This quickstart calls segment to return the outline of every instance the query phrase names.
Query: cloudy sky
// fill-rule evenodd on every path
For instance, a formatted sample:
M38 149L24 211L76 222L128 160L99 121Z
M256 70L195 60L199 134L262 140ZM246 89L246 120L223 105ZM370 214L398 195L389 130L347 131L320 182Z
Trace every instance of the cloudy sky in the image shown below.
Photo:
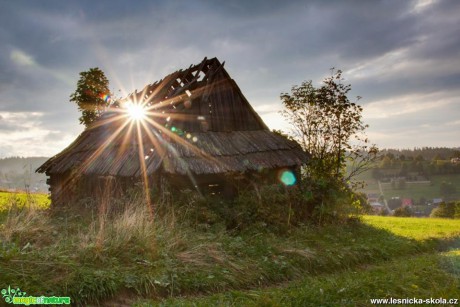
M429 0L407 1L288 1L266 0L216 1L207 0L187 1L47 1L0 0L0 156L51 156L62 150L84 129L79 123L77 106L69 102L69 95L75 90L80 72L98 66L107 74L113 92L120 96L151 83L176 70L199 62L205 57L218 57L254 107L271 128L288 128L277 113L281 108L279 95L305 80L312 80L316 86L329 74L331 66L342 69L347 83L352 84L351 96L362 96L365 123L369 124L368 135L374 143L385 148L411 148L415 146L460 147L460 1L434 1Z

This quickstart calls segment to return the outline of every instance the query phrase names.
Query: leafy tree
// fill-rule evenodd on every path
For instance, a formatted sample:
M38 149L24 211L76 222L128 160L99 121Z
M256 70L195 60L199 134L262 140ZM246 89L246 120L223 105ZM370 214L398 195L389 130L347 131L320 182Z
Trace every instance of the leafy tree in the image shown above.
M281 99L285 109L281 113L293 126L296 139L302 147L313 156L308 170L310 178L317 179L337 179L341 181L348 181L354 176L370 168L378 152L377 146L371 144L364 134L365 130L368 126L362 122L362 107L349 100L348 96L351 86L342 84L342 72L339 70L323 81L323 85L317 88L312 85L312 81L305 81L299 86L293 86L290 93L281 93ZM345 174L346 161L351 161L353 165L348 175Z
M79 119L81 124L83 124L87 127L102 113L109 104L110 98L109 82L103 71L96 67L80 73L80 78L78 82L76 91L70 95L70 101L75 102L78 106L78 108L82 113Z

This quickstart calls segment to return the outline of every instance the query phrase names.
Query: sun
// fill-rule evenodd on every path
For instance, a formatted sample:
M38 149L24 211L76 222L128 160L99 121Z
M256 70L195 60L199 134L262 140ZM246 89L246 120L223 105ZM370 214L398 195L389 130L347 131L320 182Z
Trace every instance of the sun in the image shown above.
M146 111L144 107L142 105L133 103L130 103L126 105L127 113L129 115L130 119L136 121L140 121L144 119L146 115Z

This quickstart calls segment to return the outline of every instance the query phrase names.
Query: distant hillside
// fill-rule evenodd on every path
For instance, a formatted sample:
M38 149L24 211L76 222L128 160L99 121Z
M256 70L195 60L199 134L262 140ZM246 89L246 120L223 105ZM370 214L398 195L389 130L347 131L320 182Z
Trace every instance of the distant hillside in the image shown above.
M383 155L390 154L394 155L395 157L399 157L403 156L406 158L414 158L418 156L422 157L426 160L431 160L436 157L443 159L449 159L460 155L460 147L455 148L439 147L420 147L422 148L404 149L382 149L380 153Z
M43 174L38 174L34 171L49 158L45 157L29 157L25 158L21 157L9 157L0 159L0 189L11 190L24 190L29 189L33 192L48 192L48 187L46 184L46 176Z

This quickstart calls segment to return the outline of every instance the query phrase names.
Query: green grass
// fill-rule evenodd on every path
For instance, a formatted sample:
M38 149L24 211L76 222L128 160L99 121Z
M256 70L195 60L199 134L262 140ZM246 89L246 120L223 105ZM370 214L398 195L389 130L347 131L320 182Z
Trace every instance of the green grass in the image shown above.
M139 306L299 306L371 306L370 298L440 298L460 298L460 250L456 249L447 252L419 254L416 249L401 255L394 254L387 262L374 261L355 266L347 267L343 270L305 276L296 281L276 287L261 290L227 291L212 295L184 298L177 298L161 300L140 300L134 305ZM378 229L383 229L395 235L394 239L402 237L419 242L429 242L447 238L450 246L460 248L460 220L408 218L369 216L363 216L364 223ZM381 241L383 250L388 248L388 242ZM379 235L377 239L383 239Z
M0 287L19 287L30 295L70 296L75 303L84 305L112 299L115 306L120 299L135 297L150 297L157 303L166 298L182 296L199 296L216 293L240 293L244 298L247 293L262 296L283 304L291 299L294 305L318 296L319 289L334 301L333 292L347 288L335 295L358 300L365 296L358 293L360 278L352 282L354 274L361 274L363 289L371 289L373 269L383 272L386 265L399 272L404 272L399 262L415 258L431 268L425 274L434 275L438 269L432 264L438 260L436 252L445 250L454 240L460 225L450 220L426 220L428 224L422 227L423 219L400 220L384 217L365 217L363 222L353 219L343 224L322 226L305 225L281 234L272 232L259 223L240 232L227 230L224 224L216 223L212 225L180 222L184 212L175 212L150 220L143 204L134 202L123 213L109 217L98 215L97 208L83 210L79 209L59 212L29 208L9 210L0 222ZM449 256L444 267L457 270L457 254ZM415 269L407 273L407 281L415 280ZM401 286L400 293L411 293L406 286ZM281 286L286 289L261 290L259 289ZM446 284L455 285L452 280L447 279ZM382 274L381 281L390 277ZM413 225L406 229L404 225Z
M404 259L399 259L380 264L318 276L309 276L286 286L261 290L243 291L231 291L203 297L191 298L168 299L161 302L149 301L139 301L136 306L271 306L371 306L371 298L441 298L459 298L460 292L460 286L459 279L448 272L442 266L444 261L447 266L454 256L456 264L460 263L460 255L421 255Z
M460 237L460 220L458 219L425 218L397 217L387 217L383 218L379 216L364 216L363 221L367 224L374 227L387 230L396 235L418 240L423 240L437 238L444 238L444 239Z
M19 208L26 206L31 204L41 209L45 209L49 208L50 202L49 198L47 194L36 193L14 192L10 192L0 191L0 212L8 210L12 205L14 205Z

